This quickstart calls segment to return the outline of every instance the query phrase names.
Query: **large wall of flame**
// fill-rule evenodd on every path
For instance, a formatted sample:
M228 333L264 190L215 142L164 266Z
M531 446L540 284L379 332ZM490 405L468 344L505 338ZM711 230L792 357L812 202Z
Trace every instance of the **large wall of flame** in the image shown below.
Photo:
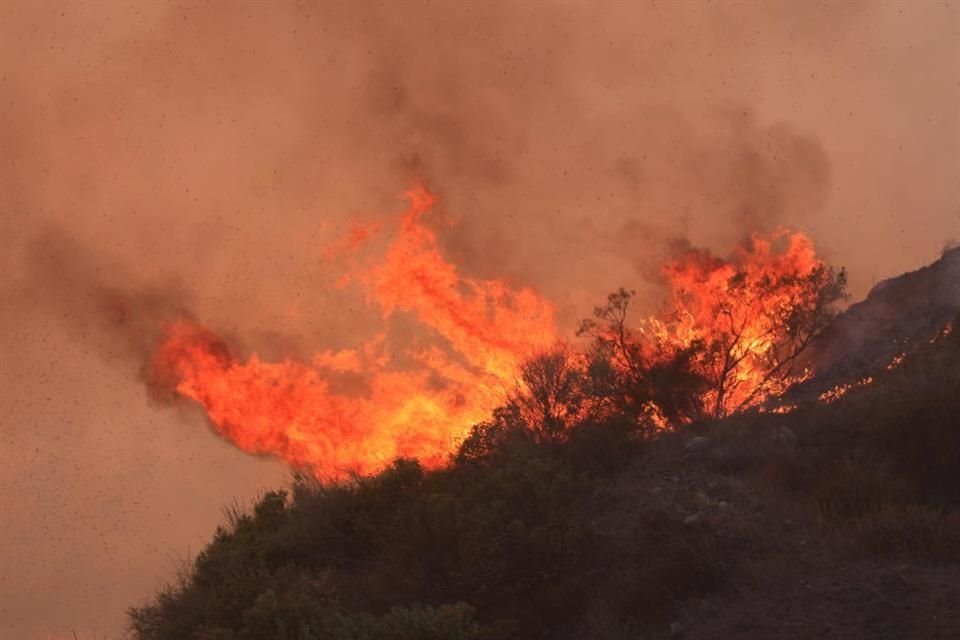
M173 557L197 550L220 517L218 506L282 480L282 467L242 455L206 432L194 412L186 420L146 403L137 368L158 321L184 309L266 357L349 345L377 330L380 318L354 289L334 287L335 273L321 250L351 222L367 222L398 208L398 196L414 178L439 192L443 249L470 278L503 277L535 288L557 303L560 323L568 328L608 291L624 283L653 301L657 268L676 248L705 245L722 253L747 233L785 223L811 234L829 261L850 267L855 297L877 280L932 260L945 240L960 234L956 169L960 164L959 4L886 2L724 4L540 2L410 2L399 3L4 3L0 9L0 452L0 506L6 524L0 540L0 636L33 639L67 632L117 632L124 608L172 574Z

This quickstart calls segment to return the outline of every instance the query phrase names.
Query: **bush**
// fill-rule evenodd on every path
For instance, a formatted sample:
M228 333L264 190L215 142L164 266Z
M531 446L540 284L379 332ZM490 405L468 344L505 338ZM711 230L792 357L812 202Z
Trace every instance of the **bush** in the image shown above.
M685 600L704 596L726 585L741 541L710 526L686 526L679 511L645 502L646 491L628 493L631 502L615 502L622 485L642 484L643 479L624 472L643 453L681 462L680 437L653 442L631 412L586 413L577 390L584 380L572 374L559 351L530 374L528 383L544 387L529 405L515 398L473 429L445 469L428 471L414 460L398 460L377 475L329 484L299 476L289 492L266 493L249 512L235 508L184 576L144 606L130 611L130 629L138 640L314 640L467 640L575 636L576 630L599 637L634 637L665 625ZM882 556L906 556L941 561L960 560L960 486L955 477L960 464L960 367L960 335L934 343L870 385L852 391L833 404L808 406L785 415L753 413L695 426L715 443L709 453L685 461L695 473L743 474L759 495L772 486L789 499L783 510L808 511L839 544ZM794 431L786 446L772 436Z

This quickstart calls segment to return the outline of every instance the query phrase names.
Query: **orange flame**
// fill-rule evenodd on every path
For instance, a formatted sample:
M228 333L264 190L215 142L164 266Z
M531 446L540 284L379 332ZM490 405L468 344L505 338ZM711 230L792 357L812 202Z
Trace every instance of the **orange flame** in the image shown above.
M812 241L803 234L781 230L767 237L754 234L749 242L739 247L730 260L721 260L704 251L690 251L666 267L665 271L672 294L672 308L661 318L646 319L640 329L649 340L653 351L669 355L698 341L706 346L705 355L699 359L697 369L711 383L703 403L717 417L759 405L813 375L809 370L794 371L796 351L809 337L797 333L798 319L805 316L811 319L807 328L812 334L816 329L812 315L821 301L818 297L830 279L830 273L815 253Z
M850 390L865 386L873 383L875 379L871 376L866 376L853 382L840 384L828 390L821 393L818 397L818 401L825 404L829 404L838 400L848 393Z
M886 366L886 370L893 370L900 366L906 358L906 353L900 353L893 358Z
M416 457L428 466L441 466L473 424L480 423L518 387L523 361L557 343L553 305L528 289L514 289L503 281L466 278L441 253L436 233L423 221L437 201L425 188L415 188L406 193L409 203L378 261L359 268L355 254L388 225L382 221L353 227L347 237L324 248L320 255L330 263L347 256L347 272L339 284L356 283L363 287L369 303L379 308L384 322L400 312L414 318L433 342L399 353L390 350L387 329L355 349L317 352L309 361L264 362L256 353L242 359L225 341L194 321L184 319L169 325L150 365L151 384L202 405L215 429L246 452L274 455L323 477L374 472L397 457ZM728 260L720 260L703 251L691 251L665 267L673 300L668 313L642 320L637 332L643 359L668 359L693 345L702 345L694 364L710 384L702 403L708 413L719 416L759 405L812 373L791 373L797 314L813 310L831 274L815 255L811 241L801 234L781 231L768 238L755 236ZM664 409L651 401L642 406L643 418L661 430L674 426ZM354 382L346 391L344 377ZM697 417L682 415L680 423Z
M939 339L948 337L952 334L953 328L953 324L954 323L950 322L945 325L943 329L936 334L929 340L930 344L936 343Z
M514 290L502 281L465 278L439 251L436 235L421 219L435 204L434 196L420 187L406 193L410 204L381 262L356 278L365 288L370 301L380 306L384 320L398 312L409 312L438 339L437 343L402 355L415 364L401 368L385 347L385 335L378 336L358 349L317 354L312 361L263 362L255 353L243 362L224 342L196 323L183 320L168 326L166 338L154 354L152 380L203 406L216 430L246 452L271 454L321 475L337 477L350 472L370 473L399 456L417 457L427 466L439 466L472 425L484 419L503 399L506 390L514 386L522 360L556 341L553 306L529 289ZM331 378L344 371L361 376L363 390L351 394L331 389ZM379 229L376 225L356 229L335 251L353 250Z

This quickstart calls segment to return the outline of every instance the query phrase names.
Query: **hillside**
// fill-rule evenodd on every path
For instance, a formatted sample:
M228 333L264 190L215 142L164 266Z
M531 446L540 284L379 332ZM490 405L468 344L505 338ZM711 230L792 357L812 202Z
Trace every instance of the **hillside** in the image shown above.
M813 350L811 359L821 381L861 375L886 364L898 354L910 350L914 344L928 341L955 316L960 306L960 246L945 251L939 260L918 270L882 281L875 286L864 300L852 305L832 323Z
M880 287L837 321L823 343L834 362L857 363L843 375L868 368L874 379L827 404L810 399L787 414L750 412L644 438L616 417L576 427L562 438L545 438L505 409L474 430L445 469L426 471L414 460L399 460L379 474L327 485L299 476L289 490L266 494L249 513L235 511L177 583L129 614L134 637L143 640L198 638L228 640L593 638L607 640L634 638L954 638L960 620L960 484L955 481L960 462L960 331L938 331L958 310L938 298L958 281L943 276L960 255L955 250L934 266ZM886 369L889 334L911 337L912 349L897 367ZM930 302L897 314L894 302L909 295ZM867 338L853 344L852 332Z

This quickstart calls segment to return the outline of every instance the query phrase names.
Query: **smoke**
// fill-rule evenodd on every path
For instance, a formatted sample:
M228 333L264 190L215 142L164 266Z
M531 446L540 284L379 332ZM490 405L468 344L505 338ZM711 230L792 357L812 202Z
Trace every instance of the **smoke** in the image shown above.
M956 69L956 6L920 5L767 3L762 6L559 2L525 3L506 0L480 3L407 2L243 4L11 3L0 9L0 263L1 445L11 464L0 476L1 505L15 524L5 539L0 599L3 636L31 638L69 629L118 628L121 611L171 573L164 549L200 545L219 518L219 505L278 481L284 470L230 450L202 429L149 407L135 370L165 318L186 313L269 359L353 346L376 331L382 320L356 287L337 287L339 273L322 252L354 223L368 223L403 210L402 191L420 180L441 198L433 224L445 253L468 278L503 278L557 301L560 322L568 331L616 286L637 287L641 306L658 304L658 268L679 248L702 245L723 255L748 233L785 224L812 234L833 261L850 267L855 295L867 291L872 279L926 263L958 226L955 169L960 159ZM93 581L101 590L95 608L83 599ZM94 549L83 565L67 548ZM94 521L84 528L70 521L79 512ZM15 575L35 575L29 583L12 583Z
M732 91L702 105L697 94L712 84L705 70L682 84L674 78L697 56L710 54L713 28L691 16L647 8L622 18L645 23L660 56L635 49L614 14L600 21L585 7L501 2L460 12L426 4L396 11L391 3L307 5L224 13L223 7L185 5L151 15L68 7L51 27L40 12L15 14L22 27L49 30L38 83L14 66L14 105L28 104L35 134L22 144L36 150L36 167L12 171L27 206L10 208L70 236L77 252L108 253L131 291L141 282L178 278L198 292L196 313L217 326L230 327L266 352L349 345L359 329L373 330L375 319L355 293L332 287L336 275L318 258L322 246L355 222L401 209L400 192L413 181L422 181L440 195L444 249L468 276L502 278L533 287L560 305L560 320L568 330L608 290L638 281L647 307L656 305L660 264L680 246L702 245L722 251L751 232L803 221L824 208L831 182L829 157L816 135L776 120L765 122ZM683 49L673 48L668 34L679 25L704 35ZM612 38L613 49L597 46L600 36ZM38 87L49 87L53 100L40 99Z
M165 324L182 317L190 317L190 297L181 283L153 284L126 281L124 267L106 262L98 263L97 258L59 230L46 230L35 238L24 256L25 276L19 284L19 290L7 297L56 318L80 340L96 349L98 353L110 360L122 359L142 363L156 345Z

